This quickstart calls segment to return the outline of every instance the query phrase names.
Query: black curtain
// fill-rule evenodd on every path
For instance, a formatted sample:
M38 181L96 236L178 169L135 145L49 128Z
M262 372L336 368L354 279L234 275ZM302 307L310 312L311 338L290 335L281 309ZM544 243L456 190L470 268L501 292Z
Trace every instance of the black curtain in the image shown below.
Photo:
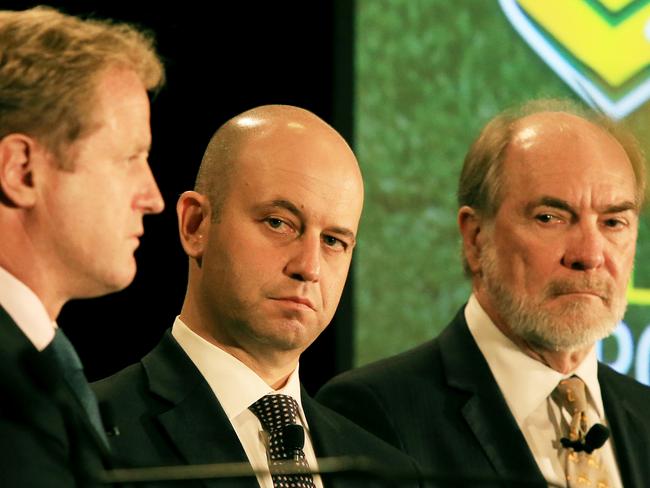
M150 162L166 203L164 214L145 218L145 235L137 252L138 273L133 284L122 292L102 298L71 302L64 307L58 321L78 349L90 381L105 377L138 360L152 348L180 311L186 285L187 259L178 242L175 211L175 203L180 192L191 188L205 147L214 131L229 118L254 106L272 103L291 104L309 109L336 127L351 143L352 133L352 77L353 1L311 1L185 2L52 0L44 2L69 14L107 18L133 23L153 31L167 68L167 85L152 103L153 144ZM339 311L329 328L303 356L300 367L303 381L312 392L332 375L350 366L352 359L352 304L350 279ZM21 9L36 6L38 1L2 1L2 9Z

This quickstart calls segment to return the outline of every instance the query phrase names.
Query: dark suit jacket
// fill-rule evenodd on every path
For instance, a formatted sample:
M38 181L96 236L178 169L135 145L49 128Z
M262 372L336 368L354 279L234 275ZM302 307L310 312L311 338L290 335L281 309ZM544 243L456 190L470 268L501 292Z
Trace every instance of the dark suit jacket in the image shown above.
M109 456L106 448L91 425L86 414L63 381L57 364L47 348L40 354L5 311L0 306L0 484L4 487L51 487L96 486L90 479L92 474L109 465Z
M168 331L158 345L138 363L131 366L113 376L93 384L99 399L111 405L120 434L112 439L113 452L125 467L136 467L189 464L232 463L247 463L247 458L236 434L220 404L207 383L190 359ZM338 414L318 404L303 391L302 403L310 428L315 452L319 457L368 456L386 468L392 467L411 476L416 475L413 461L402 453L363 430ZM234 480L209 480L197 482L195 486L220 487L228 486L247 487L259 486L254 478ZM330 480L324 477L325 486L347 487L376 486L370 482L336 477Z
M543 477L492 375L486 362L468 329L462 308L449 326L435 339L407 352L340 375L325 385L317 395L318 400L336 410L416 459L424 470L452 476L479 476L529 480L543 484ZM616 457L625 488L650 486L650 389L600 363L598 373L607 419L611 429Z

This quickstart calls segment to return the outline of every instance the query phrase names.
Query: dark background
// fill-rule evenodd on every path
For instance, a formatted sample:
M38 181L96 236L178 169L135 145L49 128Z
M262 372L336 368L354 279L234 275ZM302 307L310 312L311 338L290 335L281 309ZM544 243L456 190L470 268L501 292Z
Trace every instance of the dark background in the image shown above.
M177 238L175 203L180 193L191 188L204 150L211 136L220 125L233 116L255 106L274 103L296 105L312 111L337 128L352 143L352 111L353 1L278 1L206 2L190 1L169 3L134 0L130 2L104 1L50 1L46 3L67 13L130 22L153 31L167 70L167 84L152 103L153 144L150 162L166 204L163 214L145 218L145 234L137 251L138 273L133 284L122 292L102 298L71 302L64 307L58 321L78 350L90 381L107 376L138 360L154 346L179 312L185 292L187 261ZM349 279L341 304L332 324L301 358L301 376L309 391L313 391L334 374L351 366L353 346L351 283ZM34 6L39 2L2 0L1 4L4 9L22 9Z

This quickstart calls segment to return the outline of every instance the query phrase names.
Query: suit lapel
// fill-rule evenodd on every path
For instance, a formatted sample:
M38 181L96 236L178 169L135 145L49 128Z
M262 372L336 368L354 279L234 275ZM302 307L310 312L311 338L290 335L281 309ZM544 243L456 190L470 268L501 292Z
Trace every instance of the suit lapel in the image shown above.
M0 307L0 336L2 337L0 355L12 368L3 368L4 374L11 373L11 381L14 387L19 388L34 398L37 396L48 399L49 404L55 398L59 407L74 416L76 425L81 424L85 433L102 455L108 456L108 448L96 431L87 415L63 379L61 370L49 347L40 352L32 344L2 307ZM32 422L39 424L42 417L42 413L31 417ZM45 426L45 430L50 430L49 426ZM13 374L20 375L19 378Z
M73 443L76 447L74 452L85 456L83 463L94 470L111 466L110 453L107 445L99 435L85 412L63 379L59 365L47 347L42 352L38 351L2 307L0 308L0 366L3 372L3 380L10 392L8 396L21 402L21 415L30 426L46 435L54 437L67 451Z
M51 400L61 381L59 367L55 364L50 364L47 357L40 354L2 307L0 307L0 368L3 372L0 378L0 391L2 391L3 403L0 407L0 412L6 410L10 412L12 417L16 416L32 427L46 434L57 438L57 441L67 448L65 429L59 409Z
M101 436L96 427L91 421L86 410L81 403L78 396L72 389L69 383L63 379L63 374L52 350L50 345L38 354L37 360L39 364L37 369L41 371L47 371L45 375L49 384L50 396L56 398L61 408L68 411L70 417L75 419L75 425L81 426L85 436L89 438L92 443L95 450L100 453L106 467L110 467L110 449L106 439ZM103 423L99 428L104 428Z
M326 415L327 411L322 408L308 395L306 391L302 387L301 392L301 401L309 427L312 443L317 457L344 457L349 455L345 447L346 434L331 418ZM352 488L358 485L359 481L354 479L343 476L333 476L323 480L325 485L329 487L340 488Z
M340 449L341 439L344 434L340 429L325 416L322 413L315 401L301 387L301 401L309 427L311 438L317 457L329 457L338 456L342 454Z
M534 481L543 482L543 477L526 442L499 389L484 358L469 331L464 318L464 310L462 309L451 324L439 337L443 366L449 385L467 393L467 401L462 410L462 414L477 440L480 447L497 475L504 478L531 479L531 472L535 477Z
M231 424L222 408L209 386L189 358L168 331L159 345L142 360L151 391L171 403L173 407L158 415L157 420L185 461L190 464L233 463L248 462L247 457ZM204 484L209 487L224 487L223 481L205 479ZM243 480L237 480L237 486L258 486L254 478L248 484Z
M645 422L629 405L623 392L615 392L615 377L611 376L615 374L605 366L599 363L599 380L607 421L611 429L616 459L621 477L624 486L643 486L647 481L646 477L642 474L650 458L650 452L648 448Z

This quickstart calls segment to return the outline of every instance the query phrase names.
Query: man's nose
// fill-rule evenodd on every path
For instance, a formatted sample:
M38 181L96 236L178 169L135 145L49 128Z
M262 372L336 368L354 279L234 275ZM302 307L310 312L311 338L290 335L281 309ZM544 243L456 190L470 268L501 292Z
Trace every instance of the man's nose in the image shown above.
M321 243L320 236L304 234L300 239L295 241L295 250L285 268L285 274L294 279L301 281L318 282L320 277L321 251Z
M574 270L586 271L598 268L603 265L605 259L604 254L605 239L599 227L597 222L579 222L570 232L562 262L563 265Z
M145 214L156 214L162 212L164 208L164 201L148 164L147 163L145 168L143 168L142 177L142 181L139 192L134 201L134 206Z

